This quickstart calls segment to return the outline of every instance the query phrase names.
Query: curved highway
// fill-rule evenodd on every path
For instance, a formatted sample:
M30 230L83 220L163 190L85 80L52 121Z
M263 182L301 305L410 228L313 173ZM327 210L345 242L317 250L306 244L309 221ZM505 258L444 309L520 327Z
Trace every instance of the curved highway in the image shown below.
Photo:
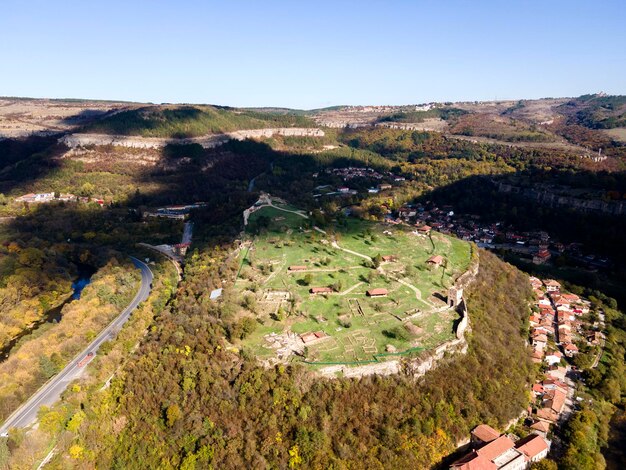
M129 305L109 324L101 332L83 351L73 358L67 366L44 385L25 403L12 414L0 427L0 436L5 436L10 428L24 428L36 421L40 406L50 406L57 401L70 382L79 377L85 369L85 365L92 360L100 346L106 341L114 337L128 319L133 310L149 296L153 275L149 267L138 259L131 257L136 267L141 270L141 284L137 293Z

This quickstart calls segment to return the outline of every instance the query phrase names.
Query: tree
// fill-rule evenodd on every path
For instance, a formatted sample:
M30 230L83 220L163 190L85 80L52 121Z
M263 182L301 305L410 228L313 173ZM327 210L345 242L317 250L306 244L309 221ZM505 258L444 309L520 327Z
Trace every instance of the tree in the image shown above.
M83 447L77 444L73 444L69 449L68 452L71 458L77 460L82 458L83 456L84 451Z
M45 255L43 251L37 248L31 247L22 250L18 256L18 260L22 265L34 268L41 268L45 257Z
M557 470L558 468L556 462L550 459L543 459L543 460L536 462L533 463L530 468L532 470Z
M378 254L372 258L373 267L376 269L381 266L382 261L382 257L379 252L379 254Z
M308 273L304 276L303 281L304 285L308 286L311 285L313 278L311 274L309 273Z
M289 468L293 469L294 468L298 467L302 462L302 458L299 454L299 449L297 445L294 445L289 451L290 458L289 461Z
M166 415L166 423L168 427L172 427L182 416L182 412L180 408L177 404L172 404L167 408Z
M80 191L81 196L90 197L94 194L96 188L95 185L89 182L86 182L81 186Z
M76 432L80 426L83 420L85 419L86 415L83 410L80 410L74 414L68 421L66 425L67 430L72 432Z

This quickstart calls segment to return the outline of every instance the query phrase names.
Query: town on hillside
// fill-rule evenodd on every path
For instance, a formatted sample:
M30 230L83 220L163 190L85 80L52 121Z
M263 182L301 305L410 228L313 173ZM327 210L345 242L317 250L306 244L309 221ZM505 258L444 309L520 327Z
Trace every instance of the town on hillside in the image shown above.
M63 193L48 192L44 193L31 193L20 196L14 199L16 203L39 204L43 204L57 202L74 202L85 203L94 202L102 207L104 204L104 199L100 198L95 198L83 196L79 196L69 193Z
M575 364L579 355L585 355L591 363L589 367L596 368L600 359L604 344L604 313L600 310L595 312L590 301L577 295L566 291L559 282L551 279L542 280L531 276L530 281L535 297L529 320L530 330L531 360L541 366L542 376L532 387L531 396L533 401L529 410L532 423L530 427L535 430L546 434L550 432L550 426L558 426L565 422L584 399L576 394L576 382L582 380L579 368Z
M588 269L593 270L611 268L611 260L584 251L580 243L563 243L554 239L549 233L540 230L534 231L521 231L510 225L506 225L501 222L484 222L479 215L458 214L450 205L439 207L431 202L412 204L405 204L396 211L389 211L385 218L392 223L406 223L418 226L426 225L444 234L452 234L464 240L475 242L479 247L488 249L509 251L538 265L549 263L562 256L566 256L577 264Z

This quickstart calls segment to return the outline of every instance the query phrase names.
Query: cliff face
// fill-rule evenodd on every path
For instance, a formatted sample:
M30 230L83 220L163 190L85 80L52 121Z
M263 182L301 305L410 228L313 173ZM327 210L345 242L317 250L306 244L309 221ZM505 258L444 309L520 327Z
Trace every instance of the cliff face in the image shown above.
M499 192L506 193L515 194L525 198L533 200L543 205L551 207L568 207L583 212L599 212L616 215L622 215L626 214L626 202L616 201L605 201L598 199L584 199L555 193L545 189L519 187L509 184L501 182L495 182Z
M325 132L318 128L271 128L267 129L259 129L243 130L220 134L212 134L200 137L180 139L170 138L157 138L134 136L111 135L101 134L68 134L59 139L59 142L71 148L109 145L133 148L154 149L162 148L169 144L185 145L190 144L199 144L204 148L214 148L221 145L230 140L236 140L255 139L272 137L273 135L290 136L323 137Z

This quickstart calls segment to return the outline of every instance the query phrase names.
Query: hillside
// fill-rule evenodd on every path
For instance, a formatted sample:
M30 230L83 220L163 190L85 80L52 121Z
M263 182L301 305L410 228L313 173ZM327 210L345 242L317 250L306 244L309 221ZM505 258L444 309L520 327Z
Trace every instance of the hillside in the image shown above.
M454 442L479 422L488 422L498 427L519 414L528 401L525 389L532 373L522 335L530 291L525 275L487 253L481 253L479 276L467 299L473 328L468 355L457 357L426 375L420 383L406 376L353 379L321 379L299 366L260 367L244 353L227 352L224 337L236 297L221 305L205 303L203 292L219 281L224 252L214 249L190 260L186 277L176 301L177 306L159 317L151 334L135 354L139 360L129 362L126 371L107 389L86 403L84 420L73 444L81 450L85 464L92 461L103 467L127 468L139 460L148 467L177 468L195 463L196 468L271 467L286 468L296 455L302 467L335 467L428 468L454 449ZM64 452L58 452L57 464L72 463ZM101 403L120 403L105 410Z
M312 125L312 121L303 116L291 113L273 112L263 112L206 106L150 106L137 109L118 112L83 128L81 132L121 135L136 135L146 137L174 137L178 138L195 137L212 133L219 133L245 129L250 129L276 127L306 127Z

